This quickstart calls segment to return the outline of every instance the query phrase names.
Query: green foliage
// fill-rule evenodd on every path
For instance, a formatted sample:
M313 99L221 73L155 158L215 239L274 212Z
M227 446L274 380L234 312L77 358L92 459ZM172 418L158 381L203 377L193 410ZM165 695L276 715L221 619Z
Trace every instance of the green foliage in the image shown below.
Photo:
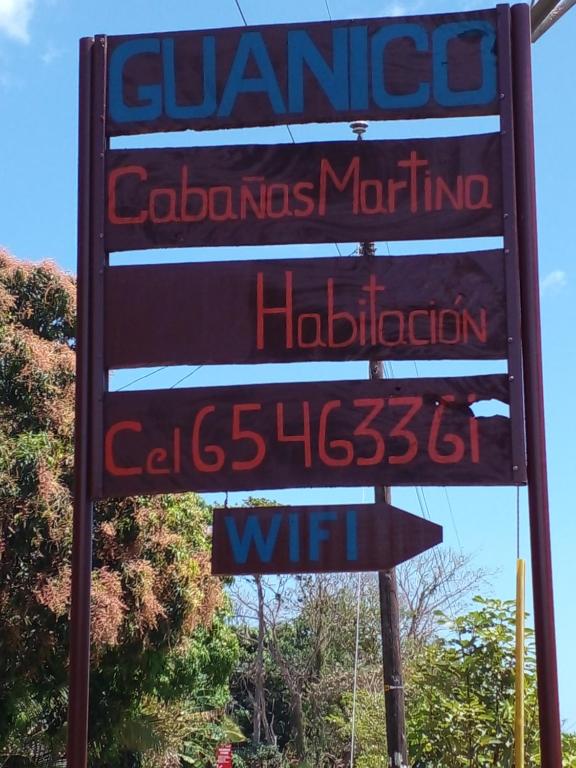
M233 764L234 768L281 768L285 764L283 760L281 752L275 746L259 744L261 745L247 745L233 751Z
M62 755L65 742L72 516L74 392L74 341L75 289L73 280L51 264L25 265L0 251L0 762L49 765ZM204 750L202 768L230 729L223 710L228 700L228 678L237 656L237 640L225 620L221 582L210 575L209 538L210 511L199 497L189 494L178 497L110 500L97 504L94 518L92 600L92 657L90 731L91 768L141 763L168 764L182 748L187 755Z
M433 640L413 660L407 675L407 709L411 760L422 768L487 768L497 765L512 765L514 726L515 606L512 601L505 602L477 597L475 601L478 608L452 621L443 618L448 633ZM536 686L532 636L529 632L525 671L526 743L526 768L535 768L538 764L538 742Z
M404 650L404 676L410 766L423 768L512 768L514 756L515 603L477 597L468 611L452 620L439 613L434 620L436 631L413 645L409 639ZM284 763L301 768L342 768L349 766L352 731L352 701L353 633L347 623L355 623L350 611L355 596L342 576L333 590L320 589L305 577L298 610L276 625L274 635L284 661L298 684L302 698L307 747L305 761L294 759L289 740L281 742ZM355 711L355 768L375 768L387 766L384 698L379 647L369 628L363 627ZM540 764L534 645L531 630L527 630L525 677L526 768L537 768ZM272 656L267 666L267 689L276 702L274 712L284 712L285 728L290 729L290 710L278 706L290 700L286 685L272 686L272 680L282 678ZM564 768L576 768L576 734L563 734ZM369 605L360 605L364 622L377 621L369 588L362 592ZM274 729L283 727L275 718Z
M378 691L374 692L361 689L357 692L354 716L355 728L355 760L354 765L358 768L387 768L388 763L387 756L386 735L384 726L385 720L384 694ZM352 722L353 702L351 693L345 693L342 698L341 703L342 707L339 711L335 711L330 715L329 719L338 735L342 751L349 750L352 738Z

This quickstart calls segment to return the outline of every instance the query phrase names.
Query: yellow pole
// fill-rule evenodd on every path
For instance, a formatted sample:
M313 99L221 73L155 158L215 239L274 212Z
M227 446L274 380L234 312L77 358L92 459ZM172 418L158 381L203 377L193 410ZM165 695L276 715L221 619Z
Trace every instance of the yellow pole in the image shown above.
M516 661L515 678L515 768L524 768L525 763L524 740L524 665L525 643L525 626L524 622L525 612L525 563L524 559L517 559L516 599L516 638L515 657Z

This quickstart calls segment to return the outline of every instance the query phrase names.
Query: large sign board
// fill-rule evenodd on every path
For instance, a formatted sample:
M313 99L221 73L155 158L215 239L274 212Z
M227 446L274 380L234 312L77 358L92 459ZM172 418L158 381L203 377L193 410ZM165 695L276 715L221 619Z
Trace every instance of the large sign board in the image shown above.
M146 493L264 489L290 487L396 485L500 485L521 481L521 471L513 469L511 420L505 415L475 416L476 403L493 400L508 403L508 378L502 374L475 377L365 381L343 381L106 393L104 404L103 476L95 493L100 496L119 496Z
M321 143L198 148L113 150L108 153L105 246L109 252L164 247L280 244L357 241L360 233L365 240L400 240L481 236L502 234L500 143L498 133L435 139Z
M496 10L486 10L464 13L282 25L111 37L107 38L108 56L108 90L107 133L113 135L185 129L212 129L311 122L344 121L359 119L396 119L491 114L498 113L496 42Z
M79 321L76 432L75 522L72 585L69 739L69 768L85 768L87 757L91 504L96 497L146 493L331 485L404 484L518 484L526 481L523 419L524 395L528 458L542 754L551 768L561 763L544 440L530 88L530 8L520 5L466 13L235 29L87 38L81 42L80 111ZM508 374L452 379L352 382L147 392L106 392L107 366L113 358L107 339L105 290L113 290L118 273L107 272L109 253L160 247L470 237L480 235L503 236ZM273 148L229 147L207 150L109 150L110 137L149 132L336 121L498 115L500 134L397 142ZM273 286L281 303L299 281L294 268L290 290L287 269L261 277L263 347L274 357L285 352L288 318L282 305L277 316L263 314ZM295 320L300 346L311 339L330 311L303 306ZM421 306L408 308L408 346L415 350L422 330ZM119 366L157 354L155 346L133 351L121 343L116 352ZM510 403L510 418L482 408L487 400ZM501 328L479 351L487 358L501 342ZM280 340L271 343L271 323L280 324ZM499 301L487 297L485 309L493 316ZM169 355L187 353L175 341ZM339 311L352 314L349 302ZM529 385L523 387L523 363Z
M329 572L387 570L440 543L442 539L442 527L387 504L344 505L291 507L218 508L213 511L212 558L212 573L225 575Z
M113 267L106 270L105 295L105 366L110 369L149 365L259 363L317 360L390 359L504 359L509 349L505 293L504 256L502 251L396 257L295 259Z

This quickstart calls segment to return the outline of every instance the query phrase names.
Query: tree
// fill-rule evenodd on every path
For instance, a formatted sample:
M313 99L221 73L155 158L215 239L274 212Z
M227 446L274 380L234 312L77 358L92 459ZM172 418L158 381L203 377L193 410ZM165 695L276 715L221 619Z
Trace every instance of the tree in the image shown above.
M468 559L445 552L432 560L426 558L403 565L400 579L405 593L401 602L409 755L412 768L508 768L512 767L513 737L515 640L515 603L469 596L483 574L470 568ZM277 733L289 733L289 739L277 739L287 765L344 768L350 765L355 629L358 589L358 574L340 574L271 579L266 583L264 607L267 715ZM360 575L360 623L357 680L354 764L357 768L374 768L385 763L386 747L377 582L372 574ZM533 637L528 630L526 672L526 768L539 766L539 742ZM255 610L254 592L242 589L235 599L236 612L249 627L251 611ZM564 768L576 766L575 736L564 733ZM300 719L294 717L294 695L300 698ZM442 606L451 612L452 619L437 609Z
M9 764L30 763L35 758L52 759L61 755L66 724L73 463L75 281L52 264L26 265L0 251L0 754ZM210 713L203 720L220 721L228 696L228 677L238 652L235 638L221 616L224 602L220 581L210 575L208 548L209 509L197 495L103 501L95 509L92 621L92 663L90 729L91 766L119 766L128 754L137 751L168 757L194 732L198 734L198 712Z
M452 620L444 616L441 621L449 632L435 638L413 659L407 674L407 704L410 753L413 765L422 768L488 768L512 765L514 746L515 602L475 597L476 609ZM528 637L525 672L526 768L539 766L536 682L532 633L527 631Z

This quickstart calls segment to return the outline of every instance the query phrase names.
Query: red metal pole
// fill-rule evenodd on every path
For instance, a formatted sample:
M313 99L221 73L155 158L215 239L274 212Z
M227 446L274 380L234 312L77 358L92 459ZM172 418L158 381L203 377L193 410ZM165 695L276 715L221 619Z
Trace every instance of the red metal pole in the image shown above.
M90 407L90 353L89 330L90 292L90 228L92 72L92 57L93 39L82 39L80 45L79 111L78 267L77 273L76 391L75 442L75 479L73 523L69 685L67 768L85 768L87 760L90 648L90 607L92 544L92 505L89 486L89 450L88 446Z
M539 710L540 724L541 768L560 768L562 763L561 730L559 710L549 512L547 481L539 292L533 126L533 115L530 54L531 40L529 7L525 4L512 6L512 38L516 164L522 312L529 509Z

